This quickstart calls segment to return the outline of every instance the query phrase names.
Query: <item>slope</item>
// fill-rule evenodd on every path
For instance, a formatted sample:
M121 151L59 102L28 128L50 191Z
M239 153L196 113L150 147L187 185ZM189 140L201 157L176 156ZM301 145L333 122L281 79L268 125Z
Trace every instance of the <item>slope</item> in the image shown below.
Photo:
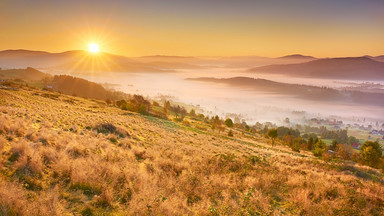
M384 191L383 176L375 170L348 163L324 162L304 153L300 154L292 152L283 146L271 147L266 139L257 135L235 131L234 138L208 130L204 130L194 124L187 126L182 124L121 110L97 100L90 100L44 91L21 87L19 91L0 90L0 174L0 213L7 215L58 215L75 214L90 215L94 214L129 215L240 215L244 214L281 215L319 215L382 214L384 202L382 195Z

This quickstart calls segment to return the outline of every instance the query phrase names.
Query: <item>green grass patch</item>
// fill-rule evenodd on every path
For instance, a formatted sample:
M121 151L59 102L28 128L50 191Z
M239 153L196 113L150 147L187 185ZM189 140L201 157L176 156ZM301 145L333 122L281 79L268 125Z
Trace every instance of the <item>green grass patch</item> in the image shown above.
M177 129L181 129L182 127L179 125L171 121L154 117L153 116L149 116L143 115L143 117L151 122L152 122L163 128L173 131Z

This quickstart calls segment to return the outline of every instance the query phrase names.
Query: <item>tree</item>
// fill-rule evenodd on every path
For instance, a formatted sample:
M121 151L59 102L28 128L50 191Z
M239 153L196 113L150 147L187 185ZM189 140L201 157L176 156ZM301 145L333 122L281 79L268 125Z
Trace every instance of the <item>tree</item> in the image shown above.
M193 117L197 116L196 115L196 111L193 109L192 108L189 114Z
M284 139L285 143L289 146L291 146L293 142L293 138L294 138L292 135L286 134L283 139Z
M337 156L343 158L345 160L350 160L352 155L352 151L351 146L350 146L343 144L337 144L336 148L335 149Z
M278 137L278 133L276 129L270 129L269 131L268 129L267 136L271 138L272 142L272 146L274 146L274 140Z
M124 100L118 100L120 101L116 101L116 105L121 108L122 108L122 106L127 104L128 103Z
M314 141L313 137L309 137L308 142L308 150L312 150L313 148Z
M347 143L351 145L351 144L355 143L359 143L359 141L356 137L352 136L349 136L348 139Z
M168 112L171 107L171 105L169 101L164 101L163 108L163 112L166 114L168 114Z
M337 140L333 140L330 148L331 150L336 151L337 150L337 146L338 144Z
M381 156L382 154L382 150L381 152L380 146L378 142L366 141L361 147L360 157L363 163L364 164L373 167L377 167Z
M227 127L232 128L234 124L232 120L232 119L229 118L224 121L226 122L224 122Z
M326 150L326 145L320 138L315 144L313 150L313 154L318 157L322 156L323 154Z

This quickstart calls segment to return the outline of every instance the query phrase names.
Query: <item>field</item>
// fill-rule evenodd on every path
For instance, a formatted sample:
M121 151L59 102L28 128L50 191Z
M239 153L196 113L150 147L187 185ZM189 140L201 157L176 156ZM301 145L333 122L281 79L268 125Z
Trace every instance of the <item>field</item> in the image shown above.
M234 131L234 137L228 137L226 132L211 131L209 125L189 119L180 123L121 110L102 101L87 99L24 87L18 91L0 89L0 194L0 215L384 215L384 177L379 171L347 161L326 161L316 158L308 152L297 153L282 145L271 147L269 140L261 136Z
M359 139L362 140L371 140L373 141L378 140L379 144L382 146L384 146L384 143L382 139L383 136L377 135L375 135L369 134L369 131L367 131L356 129L351 129L349 130L348 131L349 135L354 136Z

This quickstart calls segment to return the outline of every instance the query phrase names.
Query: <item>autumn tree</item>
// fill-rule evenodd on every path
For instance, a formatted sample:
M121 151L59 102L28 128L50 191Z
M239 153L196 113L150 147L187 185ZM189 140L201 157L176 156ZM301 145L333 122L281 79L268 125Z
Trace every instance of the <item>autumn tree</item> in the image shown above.
M195 109L191 109L191 110L189 114L190 116L195 117L196 116L196 112Z
M233 119L227 118L224 123L225 123L226 126L230 128L232 128L234 124L232 120Z
M277 137L278 137L278 133L276 129L270 129L269 131L268 129L267 135L270 139L271 137L272 142L272 146L274 146L274 142Z
M361 147L360 155L361 161L362 159L363 164L373 167L377 167L381 156L382 154L382 150L381 152L380 146L378 142L366 141Z
M322 156L323 154L326 150L326 145L320 138L315 144L313 150L313 154L318 157Z
M335 149L337 156L345 160L350 160L352 155L352 151L351 146L343 144L337 144Z
M296 152L300 152L300 146L302 142L302 141L301 137L297 137L299 138L294 138L294 139L291 145L290 146L291 150Z
M331 145L330 149L334 151L339 150L337 148L338 144L337 140L333 140Z
M168 114L169 110L171 107L171 105L169 101L164 101L163 108L163 112L166 114Z
M312 150L313 148L314 141L313 137L309 137L308 142L308 150Z

